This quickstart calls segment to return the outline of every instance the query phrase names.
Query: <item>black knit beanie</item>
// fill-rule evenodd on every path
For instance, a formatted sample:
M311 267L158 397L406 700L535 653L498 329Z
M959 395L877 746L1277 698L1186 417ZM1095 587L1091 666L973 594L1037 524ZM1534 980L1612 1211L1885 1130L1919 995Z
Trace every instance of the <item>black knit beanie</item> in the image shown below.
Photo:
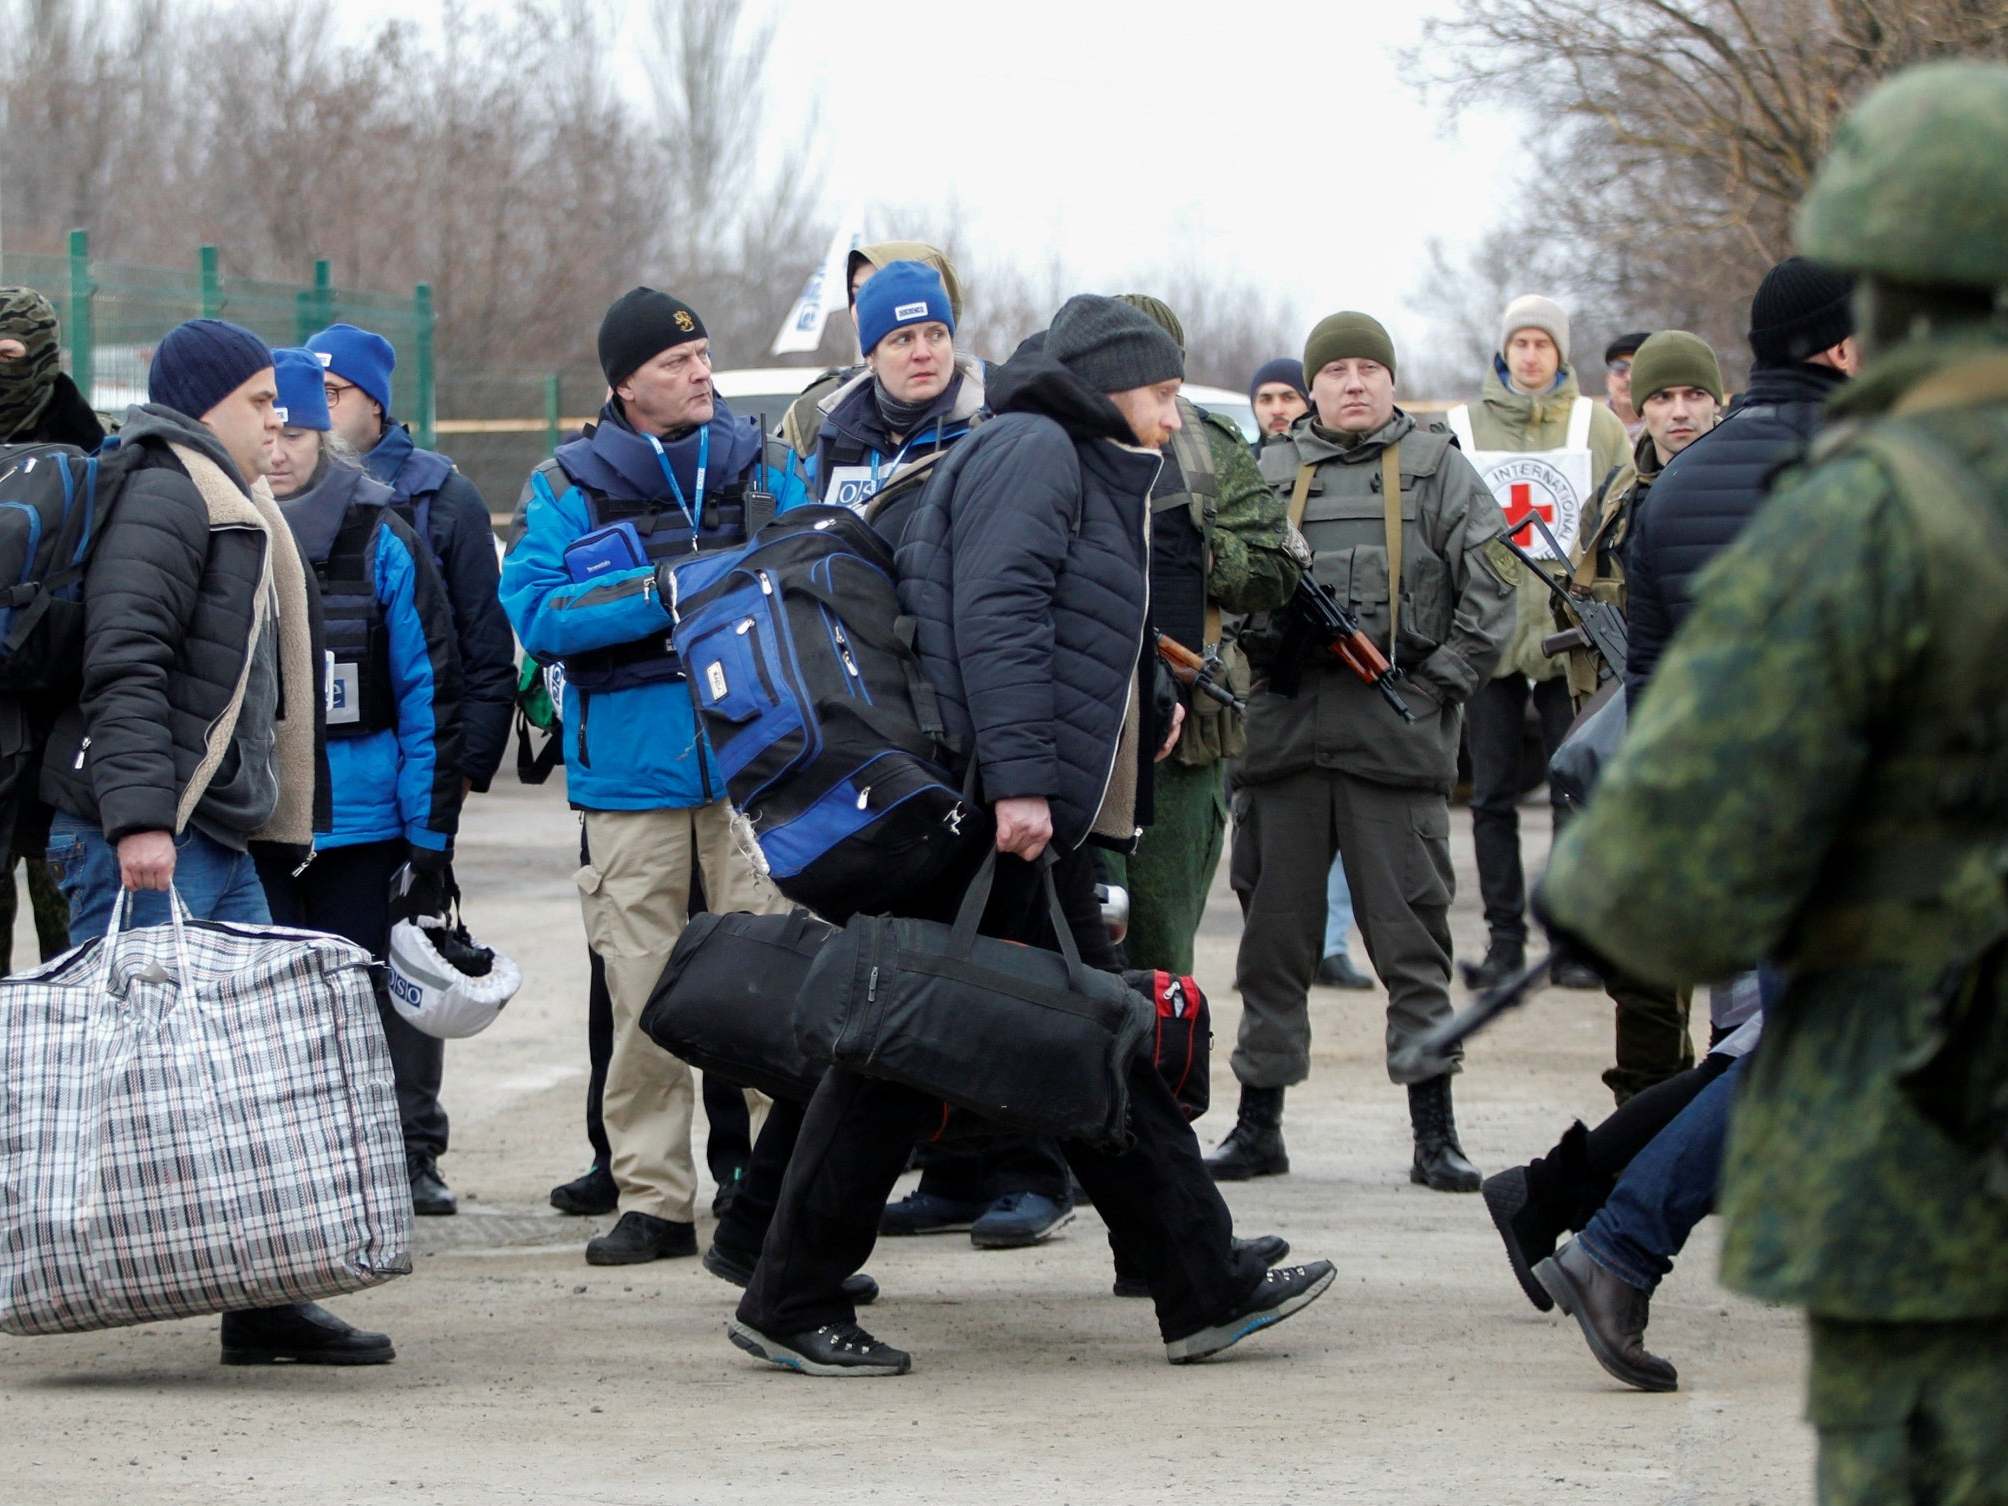
M645 286L638 286L614 301L603 318L598 337L598 355L608 385L617 386L648 361L669 348L708 337L703 322L691 307L675 297Z
M1791 256L1768 270L1752 300L1749 342L1758 364L1789 366L1840 343L1856 331L1851 299L1854 278L1803 257Z
M1088 387L1100 393L1121 392L1184 377L1184 356L1171 336L1147 314L1121 299L1084 293L1069 299L1055 315L1044 343L1044 351Z

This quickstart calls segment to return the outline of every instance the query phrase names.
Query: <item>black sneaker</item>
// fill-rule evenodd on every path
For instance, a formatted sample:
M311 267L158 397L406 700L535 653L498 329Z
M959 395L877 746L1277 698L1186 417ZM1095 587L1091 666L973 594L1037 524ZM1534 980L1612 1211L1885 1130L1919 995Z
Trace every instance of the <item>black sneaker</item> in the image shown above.
M605 1165L597 1163L584 1174L552 1188L549 1194L549 1204L562 1213L580 1216L596 1216L614 1212L618 1206L618 1187L610 1171Z
M644 1263L664 1258L692 1257L697 1254L694 1224L668 1221L634 1211L624 1213L612 1230L591 1240L586 1247L585 1257L588 1264L604 1266Z
M735 1317L727 1322L728 1336L735 1346L775 1366L808 1375L835 1378L904 1375L912 1368L910 1354L879 1342L857 1323L826 1325L810 1331L779 1338L769 1337Z
M423 1151L407 1151L407 1164L414 1214L420 1216L449 1216L457 1213L457 1197L439 1175L435 1154Z
M1282 1236L1272 1234L1246 1239L1235 1237L1232 1242L1234 1252L1248 1251L1257 1255L1265 1266L1273 1266L1288 1256L1291 1247ZM1147 1279L1139 1275L1125 1273L1119 1269L1112 1285L1113 1295L1123 1298L1149 1298L1151 1293Z
M705 1251L701 1263L707 1272L743 1290L750 1283L754 1263L724 1250L714 1241ZM842 1285L843 1294L855 1306L871 1305L880 1293L879 1285L870 1275L860 1272L846 1278Z
M1270 1269L1253 1292L1220 1321L1184 1337L1166 1342L1167 1359L1173 1364L1189 1364L1225 1350L1251 1334L1283 1321L1321 1295L1335 1280L1335 1269L1329 1261L1316 1261L1306 1265Z

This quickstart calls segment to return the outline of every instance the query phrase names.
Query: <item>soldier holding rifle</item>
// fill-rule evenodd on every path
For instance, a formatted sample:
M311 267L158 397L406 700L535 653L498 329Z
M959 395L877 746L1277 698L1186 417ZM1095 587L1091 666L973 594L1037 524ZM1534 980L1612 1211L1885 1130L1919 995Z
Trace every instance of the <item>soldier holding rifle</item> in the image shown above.
M1315 556L1309 579L1329 592L1308 633L1297 604L1253 624L1242 636L1259 675L1248 713L1248 749L1236 770L1231 878L1246 920L1237 966L1245 1009L1231 1066L1243 1087L1236 1126L1208 1164L1216 1178L1236 1180L1288 1171L1280 1126L1285 1088L1309 1075L1307 991L1320 956L1326 875L1336 850L1343 858L1368 954L1388 988L1389 1077L1408 1088L1415 1147L1411 1179L1442 1191L1476 1191L1480 1177L1458 1145L1449 1087L1454 1058L1419 1077L1394 1065L1394 1052L1451 1014L1449 806L1463 702L1491 675L1513 626L1517 564L1502 544L1506 521L1485 485L1442 427L1425 428L1394 404L1395 349L1382 325L1362 313L1339 313L1317 325L1303 361L1314 408L1263 449L1261 468ZM1334 605L1370 640L1337 642Z

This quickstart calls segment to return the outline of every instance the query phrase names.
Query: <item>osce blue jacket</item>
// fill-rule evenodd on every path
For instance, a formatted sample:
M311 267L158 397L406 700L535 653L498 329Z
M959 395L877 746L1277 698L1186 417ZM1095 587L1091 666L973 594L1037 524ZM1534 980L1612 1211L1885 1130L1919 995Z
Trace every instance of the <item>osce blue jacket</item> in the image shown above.
M327 749L333 809L332 829L317 836L316 847L327 849L395 839L435 851L451 851L461 803L460 738L460 679L452 618L440 577L412 530L391 510L392 490L350 466L328 461L311 487L279 505L309 565L322 565L350 507L380 510L363 561L383 616L396 725L376 732L328 736Z
M590 582L573 582L565 551L590 528L586 487L604 498L659 501L673 518L680 513L661 467L667 463L703 523L696 482L700 435L709 431L706 497L758 474L782 511L804 500L799 480L765 463L757 424L734 417L719 399L709 425L663 447L662 462L621 416L618 400L612 400L593 433L558 450L557 488L543 467L532 473L525 487L522 530L505 557L501 574L501 602L527 652L546 663L668 634L674 622L655 588L655 567L647 565L596 575ZM573 806L590 810L638 810L697 807L724 798L725 789L697 725L687 683L678 679L591 692L567 685L561 713L569 798Z
M486 791L505 751L515 700L515 644L499 603L495 536L487 505L470 480L445 456L416 446L407 428L393 421L363 461L366 472L392 489L395 505L427 546L441 576L453 622L462 675L462 771L476 791Z

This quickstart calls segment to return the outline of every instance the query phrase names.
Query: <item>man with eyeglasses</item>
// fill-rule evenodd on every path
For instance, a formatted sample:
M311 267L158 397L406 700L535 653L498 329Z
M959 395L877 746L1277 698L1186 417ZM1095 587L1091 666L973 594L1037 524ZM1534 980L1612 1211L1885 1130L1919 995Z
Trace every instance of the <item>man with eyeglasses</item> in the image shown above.
M1606 405L1625 427L1628 437L1636 444L1645 426L1644 419L1633 403L1631 378L1633 358L1649 337L1649 332L1640 331L1621 335L1607 346L1604 357L1606 370Z
M607 1266L695 1255L696 1176L690 1141L694 1096L690 1068L653 1044L637 1021L686 922L694 877L714 911L771 912L787 906L734 840L724 782L698 728L681 665L669 643L673 621L657 580L657 564L743 543L762 517L801 497L799 483L767 465L757 420L735 417L712 389L710 343L698 312L669 294L638 286L609 307L598 334L598 355L611 392L596 422L531 472L519 510L524 522L502 565L501 602L529 654L564 666L563 746L570 803L583 814L586 857L577 875L588 942L604 967L615 1029L603 1095L603 1117L622 1214L616 1228L587 1244L587 1262Z
M391 379L397 356L384 336L339 322L310 337L305 346L321 360L332 434L357 452L368 475L393 488L393 507L425 543L444 580L461 672L461 734L459 760L464 792L486 791L501 760L515 702L515 644L497 598L498 572L493 531L485 502L471 482L443 455L417 447L406 425L392 417ZM449 1123L439 1098L445 1043L396 1020L388 1021L415 1211L419 1216L456 1214L458 1199L438 1171L437 1159L447 1151Z

